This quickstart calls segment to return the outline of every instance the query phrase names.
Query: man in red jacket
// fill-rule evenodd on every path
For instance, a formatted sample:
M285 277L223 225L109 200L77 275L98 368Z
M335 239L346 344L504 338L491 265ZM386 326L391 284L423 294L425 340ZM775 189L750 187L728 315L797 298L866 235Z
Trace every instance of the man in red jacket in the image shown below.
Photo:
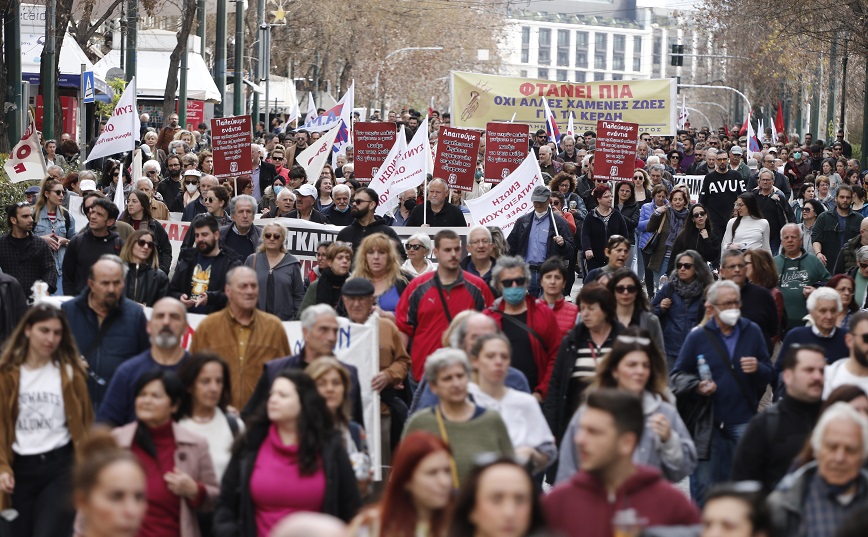
M397 325L401 332L405 347L411 348L412 380L419 383L424 375L424 364L430 354L442 347L441 338L455 316L466 310L482 311L493 302L493 295L486 282L460 268L462 250L460 237L452 229L444 229L436 234L434 240L434 254L438 262L437 270L415 277L403 292L395 312Z
M580 455L580 471L568 482L558 486L542 500L550 531L570 537L608 537L617 534L616 529L643 528L658 526L688 526L700 523L699 512L686 496L664 480L658 470L633 464L633 453L640 441L645 427L642 404L639 398L629 393L613 389L601 389L590 393L574 440Z

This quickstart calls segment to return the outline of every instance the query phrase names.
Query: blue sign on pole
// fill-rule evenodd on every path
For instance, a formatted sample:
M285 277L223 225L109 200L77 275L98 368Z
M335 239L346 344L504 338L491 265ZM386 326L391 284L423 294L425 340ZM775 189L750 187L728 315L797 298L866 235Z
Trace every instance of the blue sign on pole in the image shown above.
M82 81L83 103L95 103L95 84L93 71L85 71L82 75Z

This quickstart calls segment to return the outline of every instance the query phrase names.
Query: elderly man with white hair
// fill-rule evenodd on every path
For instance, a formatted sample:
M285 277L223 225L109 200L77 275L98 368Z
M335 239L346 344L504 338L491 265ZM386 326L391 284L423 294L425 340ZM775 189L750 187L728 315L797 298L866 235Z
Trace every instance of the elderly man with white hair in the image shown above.
M775 534L781 537L835 535L838 527L868 500L868 471L862 468L868 456L868 419L847 403L837 402L828 408L822 415L812 433L810 441L815 459L784 479L768 500Z
M332 197L334 204L329 213L329 219L332 225L341 226L346 226L352 224L354 219L351 209L351 199L352 193L349 187L345 184L337 184L332 191Z
M158 220L169 220L169 212L167 206L160 200L155 198L159 195L155 190L153 181L145 176L136 181L135 188L147 194L150 201L150 210L152 218Z
M788 320L788 329L804 326L803 319L807 312L805 299L813 292L819 283L828 281L831 277L830 273L817 258L804 250L803 234L800 224L788 223L781 228L780 236L781 242L781 253L774 258L775 266L780 277L778 286L783 296L784 307Z
M471 228L468 234L467 246L468 255L461 261L461 268L476 276L480 277L491 287L492 268L497 260L492 255L494 247L490 230L486 226L478 225Z
M290 213L295 210L296 204L296 197L291 188L283 188L278 194L276 198L276 205L274 218L288 218Z

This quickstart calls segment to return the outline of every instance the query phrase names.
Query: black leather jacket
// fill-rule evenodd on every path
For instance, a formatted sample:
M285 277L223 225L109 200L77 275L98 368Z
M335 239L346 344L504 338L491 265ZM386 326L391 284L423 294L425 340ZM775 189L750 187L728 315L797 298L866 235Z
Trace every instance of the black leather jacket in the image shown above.
M129 263L129 270L126 277L125 292L127 298L147 306L153 306L154 303L168 294L169 281L167 275L161 270L142 264Z

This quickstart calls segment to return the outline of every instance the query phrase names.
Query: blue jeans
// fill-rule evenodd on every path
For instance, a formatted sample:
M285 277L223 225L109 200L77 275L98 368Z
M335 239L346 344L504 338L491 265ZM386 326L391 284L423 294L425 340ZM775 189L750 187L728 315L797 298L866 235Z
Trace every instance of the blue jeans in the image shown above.
M539 298L542 293L540 282L541 278L538 270L530 270L530 279L527 291L529 295L535 298Z
M662 261L660 269L653 271L653 288L655 292L659 290L660 286L659 282L661 277L665 275L668 276L667 269L669 262L671 253L670 255L666 255ZM652 295L649 300L653 298Z
M728 481L731 473L736 447L746 428L746 424L715 426L712 433L710 460L699 460L697 468L690 477L690 495L701 509L704 503L708 490L715 484Z

